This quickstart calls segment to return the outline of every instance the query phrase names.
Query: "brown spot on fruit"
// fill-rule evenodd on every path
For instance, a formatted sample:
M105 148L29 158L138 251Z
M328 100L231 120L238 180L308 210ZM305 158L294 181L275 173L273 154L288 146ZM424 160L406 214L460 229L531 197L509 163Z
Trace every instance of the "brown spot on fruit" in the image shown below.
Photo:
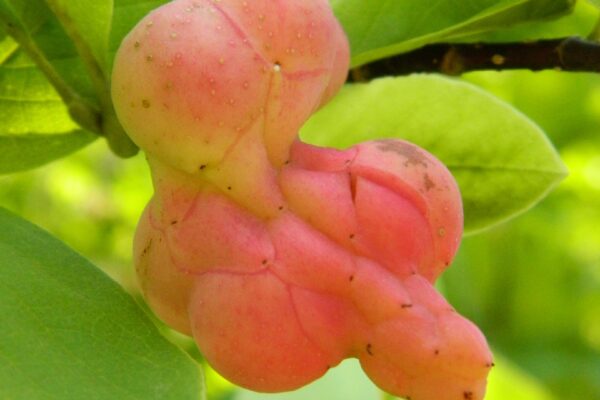
M405 166L413 165L415 166L420 165L424 167L428 166L426 157L416 146L403 142L395 140L379 140L377 148L383 152L392 152L406 159L404 163Z
M143 256L147 255L150 250L150 249L152 245L152 239L150 239L147 244L142 251L142 256Z
M472 400L473 398L473 392L471 391L467 391L463 392L463 399L468 400Z
M366 350L369 355L373 356L372 348L372 344L370 343L369 342L366 346Z
M149 100L145 99L143 99L141 103L144 108L150 108L151 104Z
M435 184L430 178L428 174L425 174L424 177L424 185L426 190L428 191L436 186Z

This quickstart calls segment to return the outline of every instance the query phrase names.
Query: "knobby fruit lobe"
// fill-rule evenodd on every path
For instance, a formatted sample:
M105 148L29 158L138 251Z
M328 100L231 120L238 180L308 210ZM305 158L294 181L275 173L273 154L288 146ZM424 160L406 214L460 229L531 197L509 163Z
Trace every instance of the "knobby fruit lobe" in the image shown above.
M297 131L311 114L326 103L344 83L349 63L348 43L326 0L176 0L153 11L138 24L124 40L116 56L113 74L113 97L117 114L133 141L146 152L156 190L139 223L134 244L136 269L142 289L152 309L173 328L193 336L211 365L231 381L254 390L269 392L292 390L315 380L346 357L356 357L374 382L387 391L416 400L483 399L486 377L493 362L485 339L474 325L457 314L431 285L454 257L462 232L462 205L457 185L448 170L432 155L412 144L398 140L371 141L343 150L320 148L300 142Z

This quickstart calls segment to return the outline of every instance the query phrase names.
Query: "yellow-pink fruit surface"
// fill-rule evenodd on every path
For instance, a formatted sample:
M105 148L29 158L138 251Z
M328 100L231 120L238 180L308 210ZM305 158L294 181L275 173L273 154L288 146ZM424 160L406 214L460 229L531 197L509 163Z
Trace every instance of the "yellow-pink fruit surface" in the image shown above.
M298 141L298 130L313 112L325 104L345 82L349 61L348 41L325 0L174 0L147 15L124 40L116 56L113 75L113 98L118 116L133 140L147 153L156 192L140 220L134 244L136 269L141 287L152 309L173 328L193 336L210 364L232 382L257 391L274 392L296 389L313 381L346 358L355 356L371 379L385 391L414 400L482 400L492 357L484 337L474 325L459 315L432 286L454 257L462 232L462 205L457 185L446 167L424 150L401 140L369 141L342 151L316 147Z

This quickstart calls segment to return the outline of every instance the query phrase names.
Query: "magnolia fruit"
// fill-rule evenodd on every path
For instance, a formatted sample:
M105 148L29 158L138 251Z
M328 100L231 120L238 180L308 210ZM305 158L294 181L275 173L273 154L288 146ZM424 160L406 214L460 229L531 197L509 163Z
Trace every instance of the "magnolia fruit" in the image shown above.
M314 380L347 357L357 357L368 376L385 391L414 400L447 400L482 399L492 358L484 337L472 323L459 315L432 286L435 280L454 258L462 232L462 206L458 187L446 167L424 150L401 140L374 140L343 150L320 148L298 141L300 126L338 91L347 76L349 53L347 39L325 0L175 0L148 14L124 40L115 58L112 94L119 119L136 144L145 151L152 172L155 194L140 219L134 245L136 270L143 293L154 312L176 330L192 336L211 365L232 382L257 391L274 392L296 389Z

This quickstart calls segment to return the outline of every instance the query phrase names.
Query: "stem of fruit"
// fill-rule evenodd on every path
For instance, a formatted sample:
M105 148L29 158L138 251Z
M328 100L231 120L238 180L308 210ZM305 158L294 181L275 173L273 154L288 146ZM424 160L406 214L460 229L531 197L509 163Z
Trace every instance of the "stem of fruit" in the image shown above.
M555 39L521 42L495 43L444 43L428 45L410 52L392 56L369 63L353 69L348 81L366 81L385 76L396 76L414 73L440 73L456 76L470 71L493 70L499 71L521 69L534 71L551 70L578 72L600 72L600 42L593 40L588 40L577 37L567 37ZM595 34L600 35L600 30Z

